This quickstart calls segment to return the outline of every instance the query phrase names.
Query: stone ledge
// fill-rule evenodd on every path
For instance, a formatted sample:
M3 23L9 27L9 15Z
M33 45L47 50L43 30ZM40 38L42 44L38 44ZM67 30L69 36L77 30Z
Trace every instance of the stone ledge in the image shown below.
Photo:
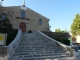
M30 20L31 19L27 18L16 17L16 19L22 19L30 21Z
M0 45L0 54L7 54L7 47L1 47Z

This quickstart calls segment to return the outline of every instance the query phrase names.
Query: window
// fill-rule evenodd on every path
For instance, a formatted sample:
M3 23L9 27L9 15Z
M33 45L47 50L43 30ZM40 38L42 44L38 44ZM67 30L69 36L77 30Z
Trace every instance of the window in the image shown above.
M42 20L40 18L38 22L40 26L41 24L42 26Z
M3 14L2 12L2 19L5 19L6 18L6 14Z
M21 18L25 18L25 11L22 11L21 14Z

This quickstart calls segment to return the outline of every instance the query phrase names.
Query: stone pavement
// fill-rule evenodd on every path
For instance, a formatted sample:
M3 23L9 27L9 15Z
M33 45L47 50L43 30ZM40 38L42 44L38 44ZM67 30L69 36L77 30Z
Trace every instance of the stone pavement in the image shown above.
M80 60L80 57L68 57L64 58L54 59L52 60Z
M6 60L6 58L4 57L0 57L0 60Z
M68 57L64 58L54 59L55 60L80 60L80 49L79 51L79 56Z

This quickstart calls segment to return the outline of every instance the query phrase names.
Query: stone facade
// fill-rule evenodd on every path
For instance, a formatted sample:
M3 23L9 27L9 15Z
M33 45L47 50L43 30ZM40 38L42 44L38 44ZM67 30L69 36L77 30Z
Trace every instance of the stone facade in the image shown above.
M25 29L26 27L26 31L32 30L33 31L39 31L37 30L42 31L50 31L49 24L49 19L45 17L34 11L29 8L27 8L26 12L25 10L26 15L24 19L21 18L21 10L22 12L21 6L11 6L9 7L4 7L4 9L3 13L6 13L6 16L9 18L12 25L14 29L19 29L20 27L20 23L25 23L26 24ZM42 20L42 24L40 26L39 22L39 18L40 19Z

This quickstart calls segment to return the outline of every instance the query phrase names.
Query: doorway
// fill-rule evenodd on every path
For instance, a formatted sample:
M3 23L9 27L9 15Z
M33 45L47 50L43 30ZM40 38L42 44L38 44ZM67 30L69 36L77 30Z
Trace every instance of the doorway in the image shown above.
M19 28L23 31L21 32L26 32L26 24L23 22L21 22L19 26Z

